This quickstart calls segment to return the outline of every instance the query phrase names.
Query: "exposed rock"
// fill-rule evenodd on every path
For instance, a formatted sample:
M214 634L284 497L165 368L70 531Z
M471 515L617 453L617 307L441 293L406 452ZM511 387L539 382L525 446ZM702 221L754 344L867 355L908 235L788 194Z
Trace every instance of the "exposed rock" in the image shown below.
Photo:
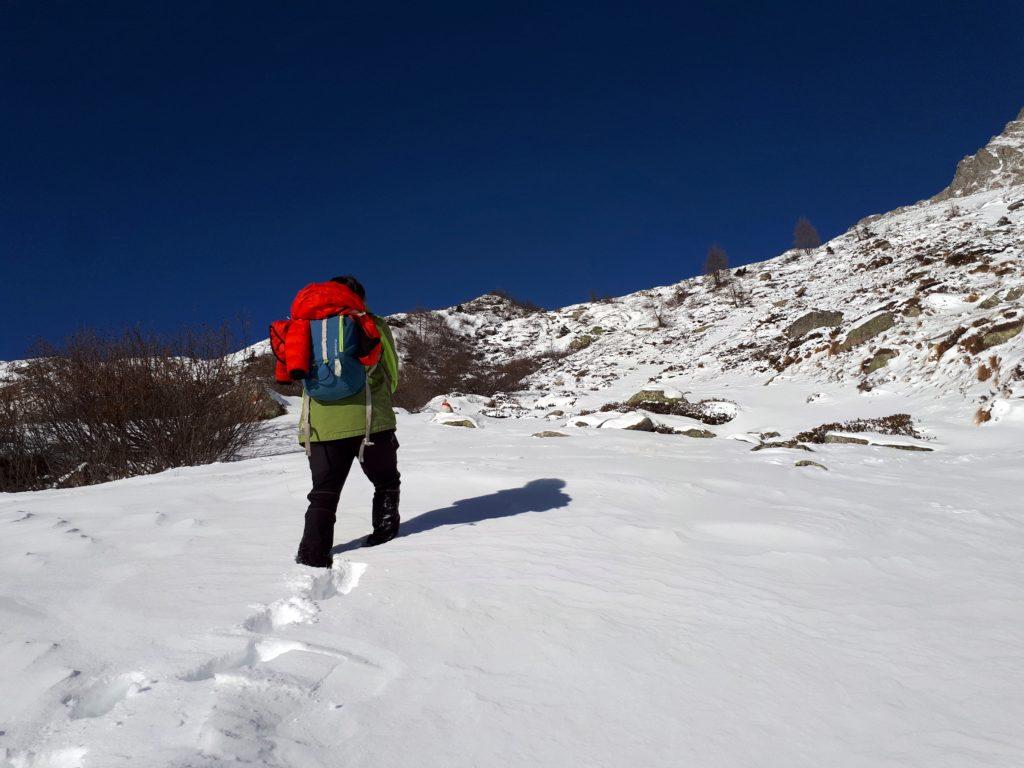
M898 444L876 443L872 443L873 446L884 447L907 451L926 452L931 452L935 449L929 447L910 444Z
M813 452L813 449L793 439L783 441L763 442L750 450L757 451L773 448L796 449Z
M633 431L652 432L655 428L653 421L648 417L636 412L626 414L603 422L600 426L603 429L617 429Z
M795 467L816 467L828 471L827 467L815 461L805 459L795 462Z
M569 344L568 349L570 353L580 351L590 346L594 340L592 336L585 334L574 338Z
M534 437L544 438L565 437L570 436L566 433L550 430L544 430L531 435Z
M1008 123L1001 134L992 138L986 146L973 155L965 157L958 163L952 184L930 199L935 202L968 195L981 191L1012 186L1024 183L1024 109L1016 119Z
M980 344L980 349L984 350L1006 342L1018 335L1024 328L1024 321L1017 321L994 326L990 329L981 337Z
M477 426L473 420L466 418L454 419L439 421L438 423L448 426L470 428L476 428Z
M660 415L676 415L694 419L709 425L720 425L731 421L736 416L736 406L725 401L705 399L693 404L682 397L670 397L663 391L643 390L630 397L626 404L627 407L637 408ZM609 404L610 408L616 404Z
M989 310L994 308L1001 303L998 292L991 295L978 304L978 308L984 310Z
M848 444L869 445L870 441L866 439L847 435L835 434L829 433L824 436L823 442L833 444Z
M675 430L675 434L677 434L693 438L712 438L716 436L716 434L708 430L692 428L691 429L681 430Z
M865 360L862 364L862 371L866 374L871 373L885 366L900 353L897 350L885 348L879 350L871 357Z
M626 403L627 406L637 407L646 405L652 403L661 403L670 405L674 405L682 402L686 402L684 396L676 390L656 389L655 388L642 390L636 393L629 398Z
M889 312L883 312L870 318L847 333L846 337L840 347L841 351L848 351L893 327L895 323L895 316Z
M1006 295L1006 301L1015 301L1021 298L1024 294L1024 285L1018 286L1008 291Z
M783 333L790 338L798 338L817 328L824 327L835 327L841 325L844 316L842 312L814 310L803 315L788 326Z

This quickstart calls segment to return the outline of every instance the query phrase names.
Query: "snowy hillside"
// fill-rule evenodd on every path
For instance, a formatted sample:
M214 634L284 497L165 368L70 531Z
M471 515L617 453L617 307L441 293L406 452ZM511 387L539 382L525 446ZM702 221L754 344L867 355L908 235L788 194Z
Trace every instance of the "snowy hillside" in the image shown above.
M477 429L437 424L430 412L400 416L404 535L381 548L352 550L369 528L369 487L356 472L343 494L333 573L289 565L301 527L309 476L304 455L294 444L295 413L280 419L261 459L179 470L86 488L0 496L0 764L9 768L420 766L428 767L707 766L963 768L1024 765L1024 580L1020 566L1024 529L1018 503L1024 429L985 432L948 415L948 403L883 394L874 403L833 384L808 406L809 389L789 384L768 388L734 379L724 383L745 406L716 440L580 427L561 439L532 437L544 421L488 418L470 398L452 403ZM844 444L752 451L749 439L769 422L785 433L802 428L808 407L821 422L907 408L926 413L935 434L928 453Z
M700 277L602 302L578 304L550 312L528 313L506 300L491 295L438 313L493 361L553 351L567 354L531 378L525 400L556 398L590 409L653 381L683 386L714 381L727 372L763 381L843 382L867 392L882 387L903 391L959 392L968 419L980 405L995 419L1024 394L1024 194L1024 119L1013 122L978 157L1000 156L998 167L979 160L990 171L967 184L962 167L951 189L956 198L934 200L863 220L848 232L809 252L792 250L768 261L732 270L729 281L718 289L710 278ZM394 317L400 326L408 316Z

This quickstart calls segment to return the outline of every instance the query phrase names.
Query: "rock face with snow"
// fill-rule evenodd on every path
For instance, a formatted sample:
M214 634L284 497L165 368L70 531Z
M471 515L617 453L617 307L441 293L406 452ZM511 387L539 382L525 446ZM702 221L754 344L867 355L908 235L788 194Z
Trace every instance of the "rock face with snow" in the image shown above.
M975 404L1024 397L1024 301L1024 119L1017 119L978 154L961 162L954 185L933 199L864 219L845 233L815 249L788 251L773 259L726 273L723 286L703 276L613 299L574 305L552 311L532 311L496 295L437 312L455 331L470 338L480 357L497 363L535 354L551 356L525 383L524 392L540 401L593 409L652 384L684 386L715 381L727 373L773 382L787 379L851 384L866 392L878 387L914 390L925 388L962 394L973 413Z
M966 156L958 163L953 181L947 188L931 199L934 203L969 195L982 191L1024 184L1024 109L1022 109L1016 120L1009 122L1001 134L992 138L988 144L974 155Z

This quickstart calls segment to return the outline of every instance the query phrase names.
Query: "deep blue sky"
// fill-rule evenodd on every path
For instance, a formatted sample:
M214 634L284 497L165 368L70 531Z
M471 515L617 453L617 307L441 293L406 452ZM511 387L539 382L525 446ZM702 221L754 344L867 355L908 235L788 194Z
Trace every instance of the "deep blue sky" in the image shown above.
M297 287L345 271L362 276L376 312L449 305L498 286L549 307L670 282L698 273L708 244L718 240L736 265L773 256L789 245L794 220L806 214L827 238L864 216L929 196L949 182L957 159L981 146L1024 106L1024 12L1018 2L838 3L573 3L115 2L0 0L0 290L3 318L0 359L21 356L34 335L57 339L80 324L115 327L139 322L156 329L249 317L258 337L269 320L284 315Z

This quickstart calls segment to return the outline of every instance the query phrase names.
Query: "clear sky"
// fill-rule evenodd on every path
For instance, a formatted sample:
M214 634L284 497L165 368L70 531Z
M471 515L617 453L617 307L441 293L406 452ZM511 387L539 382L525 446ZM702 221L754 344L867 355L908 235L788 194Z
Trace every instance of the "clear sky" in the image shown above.
M3 316L0 358L19 357L36 335L57 339L82 324L110 328L139 323L156 330L248 318L257 338L268 321L283 316L297 287L347 271L362 277L375 312L450 305L499 287L548 307L673 282L698 273L710 242L722 243L734 265L772 257L789 245L796 217L806 214L828 238L864 216L928 197L949 182L957 159L979 148L1024 106L1024 11L1019 2L536 3L160 2L101 3L0 0L0 300Z

